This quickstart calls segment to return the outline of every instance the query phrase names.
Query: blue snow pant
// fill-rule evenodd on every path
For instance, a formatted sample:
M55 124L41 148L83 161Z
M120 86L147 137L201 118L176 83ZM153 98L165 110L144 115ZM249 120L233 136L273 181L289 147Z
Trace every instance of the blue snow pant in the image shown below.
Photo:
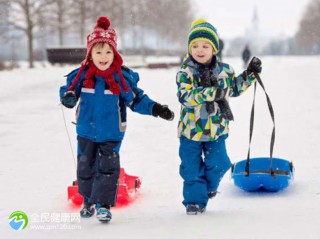
M91 141L91 140L79 136L77 137L78 143L78 160L77 171L78 189L79 193L93 203L97 203L115 206L116 202L117 191L120 172L119 150L120 148L121 142L115 141L109 141L100 143Z
M207 193L209 191L216 191L222 178L231 166L232 165L227 154L225 142L227 135L223 135L215 141L204 142L194 141L188 139L182 136L180 139L180 145L179 154L181 159L180 174L184 181L183 188L184 201L182 202L185 206L188 204L198 204L200 208L205 208L209 199Z

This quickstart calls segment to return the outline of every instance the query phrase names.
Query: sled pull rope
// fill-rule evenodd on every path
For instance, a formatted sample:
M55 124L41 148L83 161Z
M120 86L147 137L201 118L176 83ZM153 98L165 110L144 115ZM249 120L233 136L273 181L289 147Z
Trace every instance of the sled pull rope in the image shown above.
M270 172L271 176L275 176L275 173L272 167L272 163L273 151L275 139L275 122L274 111L272 106L271 101L267 93L259 75L255 73L255 76L257 80L254 85L254 94L252 107L251 111L250 122L250 131L249 142L249 146L246 164L245 169L245 175L249 177L250 159L250 149L252 136L254 123L254 111L255 105L256 87L256 83L258 82L264 91L266 96L268 106L269 110L273 123L273 128L271 137L270 150Z
M256 81L254 84L254 93L252 106L250 118L250 125L249 142L249 146L248 150L247 159L245 167L245 175L248 176L249 176L250 158L250 152L252 136L253 133L254 119L255 101L256 91Z
M66 122L64 111L62 104L60 104L63 117L63 119L67 135L70 147L70 148L72 155L74 163L75 169L76 167L76 162L74 153L70 137Z

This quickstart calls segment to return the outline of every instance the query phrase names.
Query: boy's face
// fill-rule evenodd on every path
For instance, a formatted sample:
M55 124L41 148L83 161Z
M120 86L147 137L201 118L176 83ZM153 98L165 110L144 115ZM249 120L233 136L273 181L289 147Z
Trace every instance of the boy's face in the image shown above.
M99 70L103 71L109 68L111 65L114 59L114 53L112 48L109 44L105 43L103 45L99 44L94 45L91 52L91 57L95 65Z
M191 54L194 59L198 62L202 64L209 64L211 61L214 54L213 48L209 42L204 40L198 40L193 43L191 47Z

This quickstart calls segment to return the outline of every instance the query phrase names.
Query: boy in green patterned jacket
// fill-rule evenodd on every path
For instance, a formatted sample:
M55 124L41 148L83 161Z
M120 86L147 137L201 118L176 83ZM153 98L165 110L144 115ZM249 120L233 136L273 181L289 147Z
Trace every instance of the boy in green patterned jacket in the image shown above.
M184 198L183 203L186 208L187 215L193 215L204 212L207 204L208 200L216 195L219 184L226 171L231 167L231 163L227 154L225 142L229 132L228 124L234 118L228 102L230 97L237 97L247 90L255 80L255 74L261 73L261 62L259 58L254 57L249 64L247 69L243 73L236 77L233 68L227 64L219 62L216 56L219 51L219 40L216 29L209 23L202 19L197 19L192 24L188 39L188 54L183 63L177 75L178 97L181 104L181 111L178 130L180 141L179 155L181 159L180 174L184 181L183 190L183 194Z

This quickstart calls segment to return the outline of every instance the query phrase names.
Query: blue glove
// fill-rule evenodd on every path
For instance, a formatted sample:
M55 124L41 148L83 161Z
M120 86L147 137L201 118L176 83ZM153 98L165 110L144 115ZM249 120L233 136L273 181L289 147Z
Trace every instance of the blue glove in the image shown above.
M77 101L77 98L74 92L73 91L69 91L65 93L63 97L61 97L61 102L64 106L68 108L72 108L76 105Z

